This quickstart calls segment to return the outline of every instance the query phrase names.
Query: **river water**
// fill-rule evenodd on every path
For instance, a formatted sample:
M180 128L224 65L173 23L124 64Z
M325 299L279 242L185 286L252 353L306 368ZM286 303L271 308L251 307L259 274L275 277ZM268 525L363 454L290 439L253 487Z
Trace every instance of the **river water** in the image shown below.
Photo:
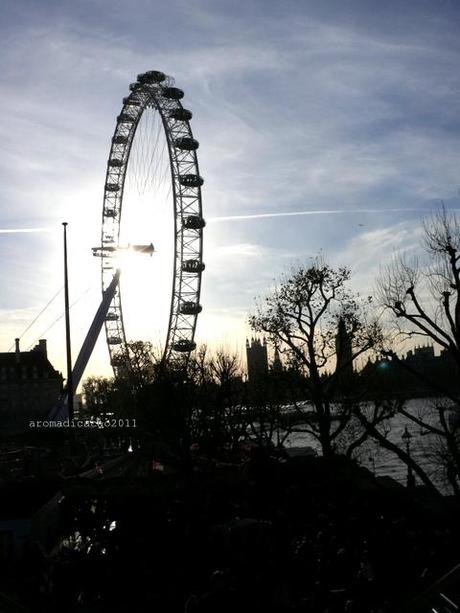
M406 444L402 437L406 427L411 435L410 444L410 452L413 458L419 463L442 492L446 494L452 493L446 481L445 472L440 466L440 455L442 451L442 440L436 435L428 432L409 419L398 414L385 424L389 440L406 450ZM376 442L369 440L360 449L356 456L359 463L368 468L377 476L388 476L405 485L407 481L407 466L393 453L379 446ZM437 425L437 414L434 408L436 403L443 402L438 399L412 399L405 404L405 409L428 424ZM320 450L319 444L311 435L304 433L292 433L285 442L285 447L310 447L319 454ZM417 476L415 481L419 483Z

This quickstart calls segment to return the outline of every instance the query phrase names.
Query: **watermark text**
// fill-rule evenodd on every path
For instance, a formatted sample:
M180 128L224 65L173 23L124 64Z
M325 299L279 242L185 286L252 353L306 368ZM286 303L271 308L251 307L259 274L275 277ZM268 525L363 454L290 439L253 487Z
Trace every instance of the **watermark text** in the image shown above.
M53 420L29 420L29 428L34 429L64 428L85 429L106 429L129 428L137 428L136 418L107 418L105 419L98 418L94 419L75 419Z

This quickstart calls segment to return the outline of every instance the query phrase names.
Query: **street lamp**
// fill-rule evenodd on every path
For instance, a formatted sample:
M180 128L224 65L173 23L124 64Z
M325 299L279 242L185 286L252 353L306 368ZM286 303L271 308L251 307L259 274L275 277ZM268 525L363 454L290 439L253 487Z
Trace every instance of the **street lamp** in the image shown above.
M406 425L404 431L402 435L402 439L405 444L406 448L406 452L410 462L412 460L410 448L412 436ZM412 471L412 467L410 463L408 463L407 472L407 487L410 488L415 486L415 479Z
M372 467L372 471L375 477L376 475L376 468L375 459L374 455L369 455L368 457L368 461L371 463Z

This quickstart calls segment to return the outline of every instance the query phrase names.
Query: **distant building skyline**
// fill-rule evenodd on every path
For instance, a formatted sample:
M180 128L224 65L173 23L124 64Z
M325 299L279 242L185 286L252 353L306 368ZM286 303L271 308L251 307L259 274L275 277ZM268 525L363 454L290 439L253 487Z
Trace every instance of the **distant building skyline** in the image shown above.
M416 346L400 356L393 359L387 357L374 360L369 359L359 374L365 377L370 377L379 388L380 392L389 393L405 394L430 393L437 390L438 395L447 391L457 393L460 389L460 382L458 368L454 358L450 353L443 349L437 356L433 344L428 343Z

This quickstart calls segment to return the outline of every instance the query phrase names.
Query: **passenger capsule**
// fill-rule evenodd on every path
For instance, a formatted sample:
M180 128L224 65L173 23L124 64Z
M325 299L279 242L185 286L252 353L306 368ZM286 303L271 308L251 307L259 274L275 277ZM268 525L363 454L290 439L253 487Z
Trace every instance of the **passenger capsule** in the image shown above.
M120 190L120 186L116 183L107 183L105 187L107 192L117 192Z
M104 216L108 218L112 218L116 217L116 213L115 209L111 208L107 208L105 209L104 210Z
M187 229L199 230L200 229L204 228L206 224L205 220L201 217L196 215L190 215L192 216L188 216L183 219L183 227Z
M199 142L196 140L192 138L188 137L180 137L174 141L175 146L180 149L188 151L192 151L198 149L199 147Z
M188 174L184 175L180 175L179 178L179 183L184 186L187 187L199 187L203 185L204 181L202 177L198 175L194 174Z
M175 100L179 100L183 98L184 97L184 93L181 89L174 87L165 87L162 89L162 93L165 98Z
M196 343L193 341L186 339L181 339L172 344L172 349L177 352L189 352L193 351L196 347Z
M141 103L139 99L131 96L123 98L123 104L126 106L140 106L140 102Z
M182 314L187 315L195 315L199 314L202 310L202 306L199 304L195 302L189 301L185 301L180 304L179 312Z
M138 90L141 86L141 84L137 82L133 82L135 83L131 83L129 86L130 91L134 91Z
M110 160L109 158L108 165L109 167L118 168L122 167L124 164L123 160L116 158L111 158Z
M187 109L183 108L178 108L171 110L169 113L169 117L177 120L184 121L189 121L191 120L193 115L191 111Z
M109 337L107 341L109 345L118 345L122 343L122 340L118 337Z
M115 313L108 313L106 316L106 321L117 321L119 318L119 316Z
M117 122L120 123L134 123L135 119L136 118L127 113L121 113L117 118Z
M123 145L128 143L128 137L126 136L119 135L113 137L112 142L115 144L123 144Z
M137 76L137 80L141 83L151 84L163 82L166 78L166 76L163 72L157 71L149 71L142 73Z
M185 260L182 264L182 270L183 272L192 273L198 273L202 272L205 268L205 264L201 262L197 259L188 259L190 260Z

